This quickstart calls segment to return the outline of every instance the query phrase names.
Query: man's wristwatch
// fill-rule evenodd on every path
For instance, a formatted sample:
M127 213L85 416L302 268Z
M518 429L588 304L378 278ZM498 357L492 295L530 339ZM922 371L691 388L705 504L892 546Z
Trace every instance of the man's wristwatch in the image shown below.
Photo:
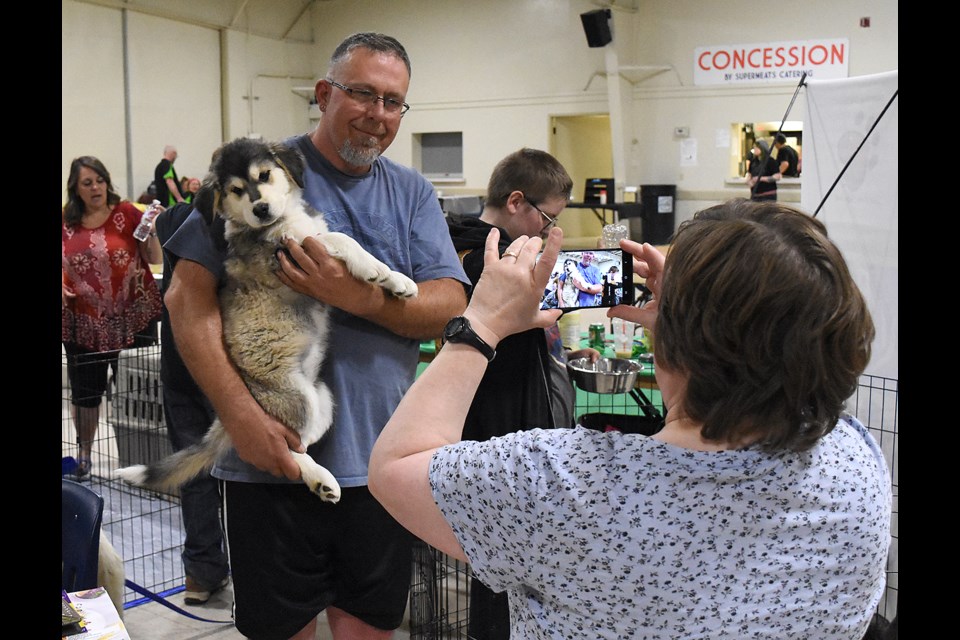
M486 357L488 361L492 361L496 355L496 351L481 338L472 328L467 318L462 316L458 316L451 319L447 324L444 330L443 335L444 342L460 343L467 344L475 348L479 351Z

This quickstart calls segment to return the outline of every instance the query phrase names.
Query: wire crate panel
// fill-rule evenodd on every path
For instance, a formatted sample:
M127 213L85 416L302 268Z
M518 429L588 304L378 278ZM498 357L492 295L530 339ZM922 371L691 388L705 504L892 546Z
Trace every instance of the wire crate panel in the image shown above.
M410 640L472 640L468 633L470 608L470 586L472 575L468 564L456 560L421 541L417 541L414 546L412 576L410 594Z
M115 381L116 389L112 401L113 408L112 419L131 428L146 429L165 429L162 398L162 387L160 379L160 355L158 349L136 349L123 352L119 358Z
M160 595L183 588L184 576L181 554L184 536L178 495L159 494L131 487L113 477L114 470L123 466L149 462L169 454L171 449L162 409L162 391L160 383L160 346L153 345L121 351L110 385L98 411L98 423L92 451L92 472L84 482L105 498L102 529L124 561L125 577ZM75 461L78 452L74 410L71 401L73 394L66 376L66 354L62 355L62 457ZM128 587L124 593L125 608L143 603L145 599Z
M132 424L115 422L112 426L116 435L118 452L119 466L125 467L137 464L150 464L173 453L172 446L165 428L143 428Z

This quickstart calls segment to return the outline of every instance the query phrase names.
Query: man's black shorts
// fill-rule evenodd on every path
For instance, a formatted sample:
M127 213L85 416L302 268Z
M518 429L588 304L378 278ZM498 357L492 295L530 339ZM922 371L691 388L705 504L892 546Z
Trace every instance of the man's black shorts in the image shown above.
M371 495L366 487L344 488L339 504L326 503L301 484L271 484L223 482L224 514L235 599L235 621L238 630L247 637L288 639L329 606L335 606L379 629L392 630L401 625L408 598L414 536L401 527Z

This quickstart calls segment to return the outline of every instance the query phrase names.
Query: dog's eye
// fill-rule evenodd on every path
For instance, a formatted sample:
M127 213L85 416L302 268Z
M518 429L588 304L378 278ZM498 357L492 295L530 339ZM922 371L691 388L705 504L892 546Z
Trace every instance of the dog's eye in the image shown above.
M260 173L259 178L260 182L265 183L265 182L269 182L270 176L270 172L268 171L264 171Z
M238 197L242 196L243 192L243 188L236 186L230 189L230 190L234 195Z

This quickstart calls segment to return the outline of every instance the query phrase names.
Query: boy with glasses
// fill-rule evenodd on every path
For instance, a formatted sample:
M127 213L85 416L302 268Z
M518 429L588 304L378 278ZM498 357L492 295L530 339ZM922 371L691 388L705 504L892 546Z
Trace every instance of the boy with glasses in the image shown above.
M477 391L464 425L463 439L481 441L513 431L518 424L526 428L573 427L575 392L566 373L558 330L555 325L547 330L536 328L510 336L501 341ZM496 165L490 177L484 208L479 218L468 217L448 218L450 233L468 276L475 285L481 277L484 265L484 243L492 227L500 228L499 253L503 253L512 240L522 235L544 237L555 224L570 197L573 181L559 161L544 151L524 148L507 156ZM468 636L474 640L506 640L509 636L509 613L506 593L495 593L474 579L470 589L470 618ZM600 356L594 349L571 353L569 357Z

